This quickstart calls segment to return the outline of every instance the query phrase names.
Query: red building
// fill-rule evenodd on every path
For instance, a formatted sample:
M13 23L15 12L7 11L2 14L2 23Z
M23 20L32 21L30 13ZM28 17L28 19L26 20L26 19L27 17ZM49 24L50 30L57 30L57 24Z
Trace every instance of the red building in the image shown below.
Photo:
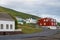
M50 18L41 18L38 20L38 24L39 26L48 27L52 27L57 26L56 19Z

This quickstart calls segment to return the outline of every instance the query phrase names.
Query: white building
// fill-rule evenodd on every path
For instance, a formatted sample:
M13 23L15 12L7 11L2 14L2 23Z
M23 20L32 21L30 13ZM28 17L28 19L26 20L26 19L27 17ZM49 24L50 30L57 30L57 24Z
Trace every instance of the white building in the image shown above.
M28 19L26 19L26 23L36 23L38 21L36 19L30 18Z
M19 17L16 17L18 24L23 24L23 19Z
M14 31L15 29L15 21L11 16L6 13L0 13L0 31Z

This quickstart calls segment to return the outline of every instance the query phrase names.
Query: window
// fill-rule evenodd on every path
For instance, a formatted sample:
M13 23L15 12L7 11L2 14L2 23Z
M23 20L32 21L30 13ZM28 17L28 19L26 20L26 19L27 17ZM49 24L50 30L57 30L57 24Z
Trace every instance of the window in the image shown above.
M54 25L54 23L51 24Z
M45 20L48 21L48 19Z
M13 25L11 23L10 28L11 29L13 29Z
M42 25L41 22L40 25Z
M56 23L53 24L56 25Z
M52 18L51 21L54 21Z
M1 24L1 29L3 29L3 24Z
M9 29L9 25L7 23L6 25L6 29Z
M45 19L44 20L45 22Z
M57 25L56 21L55 23L54 21L54 25Z
M43 24L46 25L46 23Z
M56 22L55 18L54 21L55 22Z
M57 21L56 24L57 26Z

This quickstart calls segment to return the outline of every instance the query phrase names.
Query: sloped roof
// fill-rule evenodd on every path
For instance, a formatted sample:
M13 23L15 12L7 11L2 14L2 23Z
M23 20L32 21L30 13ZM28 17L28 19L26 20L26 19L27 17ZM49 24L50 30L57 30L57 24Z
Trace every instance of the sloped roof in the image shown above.
M8 13L0 12L0 20L9 21L14 21L14 20Z

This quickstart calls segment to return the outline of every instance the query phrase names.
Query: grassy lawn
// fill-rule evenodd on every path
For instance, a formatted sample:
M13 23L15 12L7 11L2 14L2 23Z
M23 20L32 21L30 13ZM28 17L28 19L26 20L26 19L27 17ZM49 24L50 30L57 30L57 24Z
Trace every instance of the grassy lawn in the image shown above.
M24 25L18 25L20 29L21 28L23 33L28 34L32 33L41 32L42 30L42 28L30 27L32 26Z

